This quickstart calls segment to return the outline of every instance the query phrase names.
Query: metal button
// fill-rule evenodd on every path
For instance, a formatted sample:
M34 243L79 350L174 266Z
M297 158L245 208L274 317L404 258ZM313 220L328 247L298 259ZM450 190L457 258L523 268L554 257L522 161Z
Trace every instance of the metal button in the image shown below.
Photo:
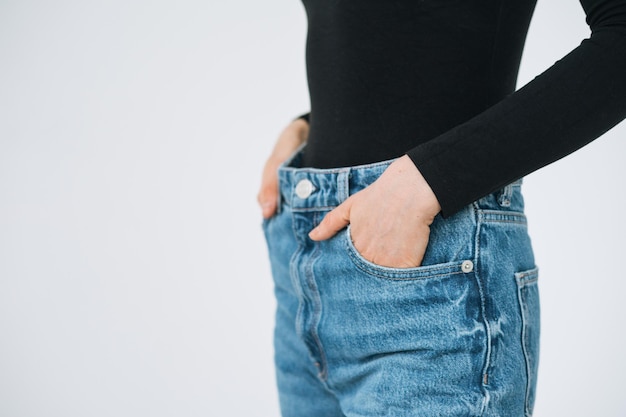
M304 180L299 181L297 185L296 184L295 192L298 197L302 199L309 197L314 190L315 188L310 180L306 179L302 179Z
M462 262L461 268L464 273L468 273L473 271L474 265L472 261L468 260Z

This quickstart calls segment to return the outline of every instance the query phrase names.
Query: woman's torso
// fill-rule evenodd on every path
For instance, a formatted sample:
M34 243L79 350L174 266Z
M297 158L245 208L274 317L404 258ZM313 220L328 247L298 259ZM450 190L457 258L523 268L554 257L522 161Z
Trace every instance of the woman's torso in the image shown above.
M325 168L356 165L389 159L400 155L478 114L514 91L525 38L536 0L348 0L303 0L308 15L307 68L311 102L311 129L304 162L306 166Z

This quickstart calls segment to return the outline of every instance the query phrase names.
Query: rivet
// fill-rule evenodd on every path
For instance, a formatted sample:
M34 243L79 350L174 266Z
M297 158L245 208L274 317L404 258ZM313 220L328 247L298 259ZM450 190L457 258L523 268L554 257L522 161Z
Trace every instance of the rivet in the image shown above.
M464 273L468 273L472 271L474 267L474 265L472 261L470 260L466 260L462 262L461 268Z

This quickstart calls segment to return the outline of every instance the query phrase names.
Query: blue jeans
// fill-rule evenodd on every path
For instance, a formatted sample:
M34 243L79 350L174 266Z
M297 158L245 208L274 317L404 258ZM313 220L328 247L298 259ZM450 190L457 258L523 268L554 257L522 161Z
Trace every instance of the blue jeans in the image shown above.
M264 222L277 300L275 339L275 358L281 409L283 417L398 416L531 416L533 406L539 349L539 305L536 269L527 230L519 181L483 198L447 219L437 216L431 227L429 244L421 267L402 269L379 266L364 259L351 243L349 226L328 241L312 242L307 235L332 208L376 180L389 165L390 161L355 167L332 169L297 168L302 156L298 153L279 169L281 197L278 214Z

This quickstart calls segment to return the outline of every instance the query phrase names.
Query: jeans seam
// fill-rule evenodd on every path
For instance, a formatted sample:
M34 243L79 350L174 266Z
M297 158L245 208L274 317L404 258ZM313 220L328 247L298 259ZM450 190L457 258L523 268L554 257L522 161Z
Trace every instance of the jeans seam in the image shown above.
M491 362L491 330L486 315L486 304L484 291L480 275L480 234L483 221L483 212L475 201L473 208L476 226L475 235L475 263L474 274L478 288L480 297L480 312L485 328L485 355L481 378L481 389L483 393L483 402L480 413L481 417L487 409L490 397L487 387L488 383L488 373Z
M292 207L292 211L294 212L301 213L308 213L320 211L328 211L332 210L338 206L336 205L332 205L330 206L324 206L302 207Z
M318 360L306 341L307 337L312 337L320 355L319 361L320 365L320 370L318 376L321 381L324 385L326 377L326 359L317 332L319 321L315 315L321 315L321 301L318 307L312 298L303 291L302 286L301 275L299 269L296 265L304 252L304 247L302 242L297 239L297 247L290 259L289 270L292 285L297 293L298 299L298 306L295 321L296 333L301 341L307 348L308 354L312 362L317 362ZM307 325L305 320L304 313L306 303L310 304L314 309L311 313L316 320L315 325ZM315 256L319 251L319 247L317 244L310 258L308 267L304 269L305 279L308 280L309 276L308 270L314 262ZM295 213L291 212L292 219L291 223L292 233L297 237ZM311 275L314 280L314 274Z
M316 299L314 305L315 325L311 327L311 333L318 350L320 364L319 377L324 384L327 385L328 373L328 364L324 348L318 334L319 324L321 320L322 308L321 299L317 285L313 268L315 262L320 251L319 246L320 246L319 242L315 242L313 251L311 255L309 264L307 269L310 274L310 278L315 284L315 293ZM314 214L314 224L318 224L319 218L319 213Z
M525 341L526 337L527 320L526 316L523 311L523 304L521 293L521 286L518 285L518 300L520 307L520 312L522 320L522 324L521 341L522 348L526 370L526 390L524 400L524 411L526 416L529 416L529 405L528 407L531 380L530 375L530 364L528 358L528 352Z
M530 409L530 399L532 375L528 349L526 345L527 329L527 316L524 312L524 305L525 303L522 296L522 289L529 285L535 285L538 280L537 267L525 272L515 274L515 278L517 286L517 295L522 322L521 343L526 370L526 389L524 401L524 408L525 416L531 417L532 413Z
M523 212L513 211L504 211L489 209L479 209L482 215L482 221L485 223L495 223L518 224L523 226L527 225L527 220L526 216Z

